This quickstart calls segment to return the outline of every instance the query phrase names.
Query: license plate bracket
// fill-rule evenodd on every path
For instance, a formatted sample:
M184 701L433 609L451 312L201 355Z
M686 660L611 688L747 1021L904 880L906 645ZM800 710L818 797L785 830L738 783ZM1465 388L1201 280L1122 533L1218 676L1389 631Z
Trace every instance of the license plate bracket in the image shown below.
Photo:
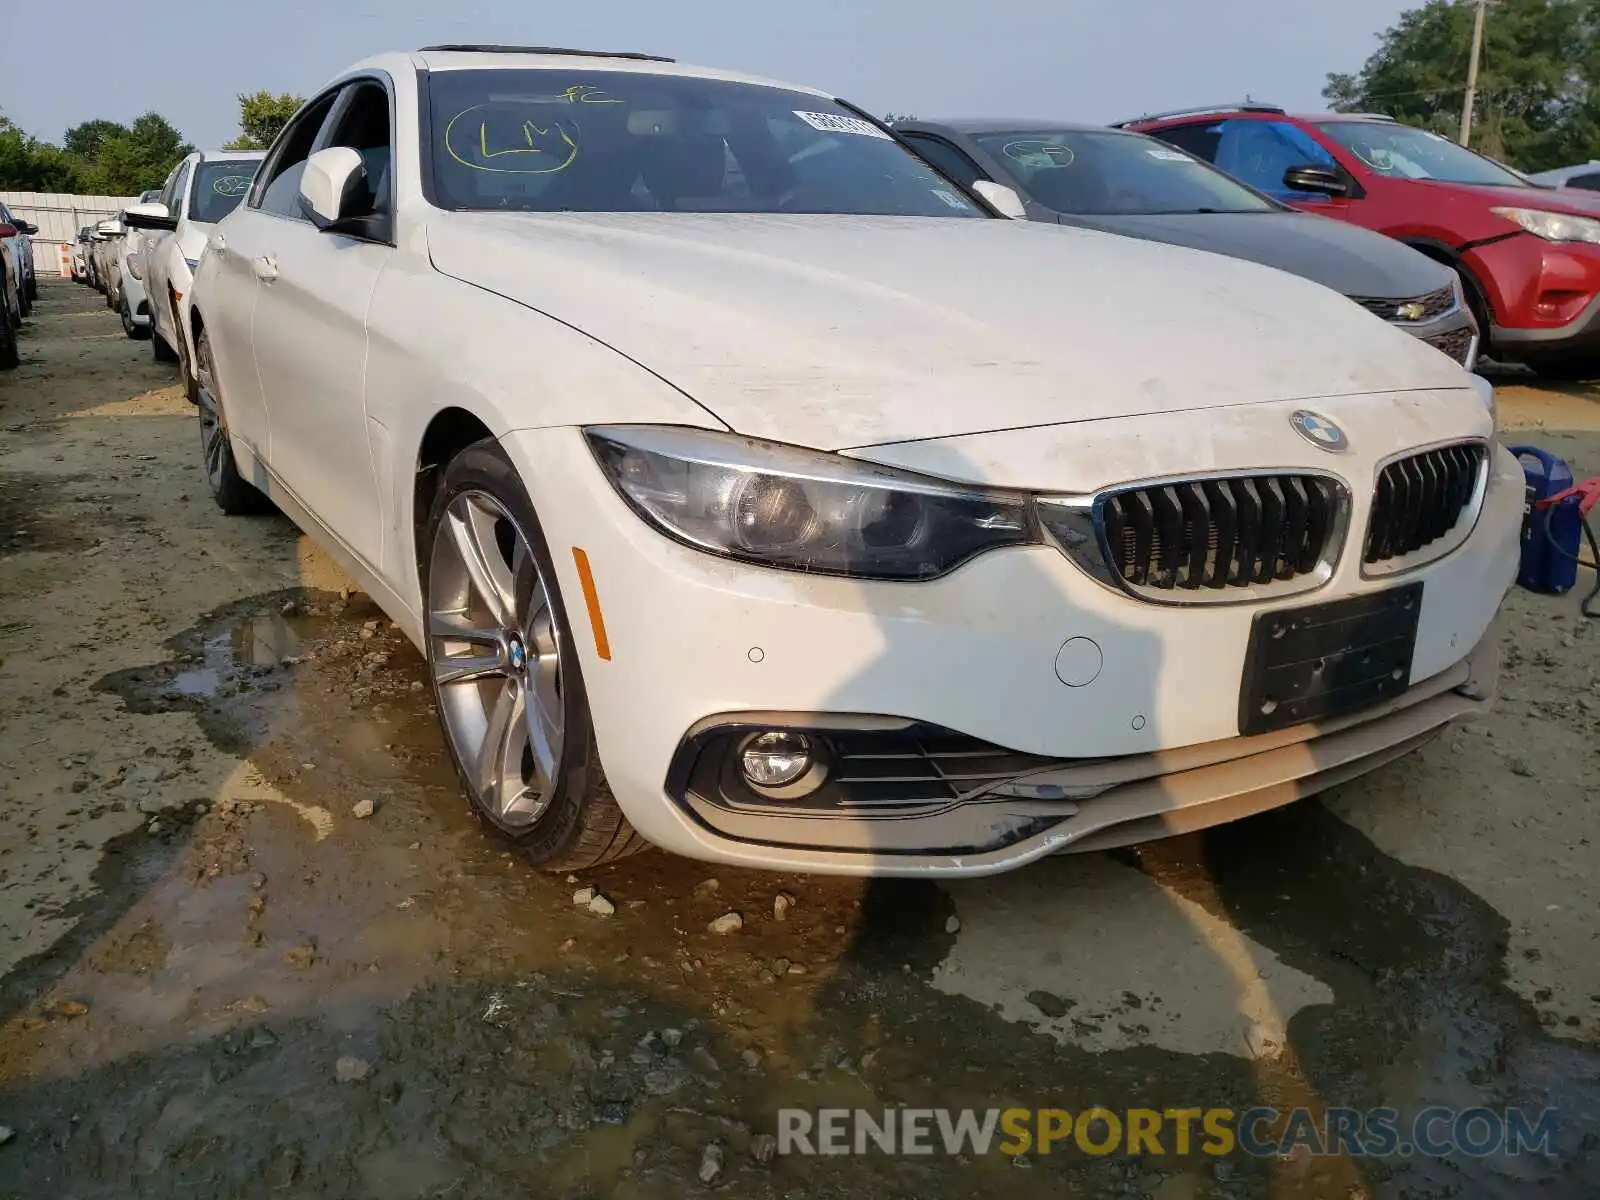
M1342 600L1257 614L1252 623L1240 692L1239 727L1242 735L1253 735L1367 708L1404 691L1408 687L1422 601L1423 583L1417 582Z

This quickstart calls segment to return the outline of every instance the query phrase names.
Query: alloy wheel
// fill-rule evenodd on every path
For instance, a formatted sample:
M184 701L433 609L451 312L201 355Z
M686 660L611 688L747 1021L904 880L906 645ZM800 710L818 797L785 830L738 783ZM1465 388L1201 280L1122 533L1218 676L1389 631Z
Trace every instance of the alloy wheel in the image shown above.
M428 656L444 726L475 798L490 820L512 831L532 826L549 807L564 748L565 722L560 661L563 633L550 600L550 590L525 533L498 499L484 490L465 490L452 497L435 529L428 580Z

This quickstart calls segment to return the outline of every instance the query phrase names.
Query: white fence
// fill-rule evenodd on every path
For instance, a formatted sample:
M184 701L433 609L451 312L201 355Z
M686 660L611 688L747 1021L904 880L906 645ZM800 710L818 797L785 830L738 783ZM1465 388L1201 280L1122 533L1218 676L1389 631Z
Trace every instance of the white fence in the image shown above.
M0 200L18 217L36 224L40 231L32 237L33 254L36 271L43 276L59 274L59 246L75 244L79 228L114 216L138 198L6 191L0 191Z

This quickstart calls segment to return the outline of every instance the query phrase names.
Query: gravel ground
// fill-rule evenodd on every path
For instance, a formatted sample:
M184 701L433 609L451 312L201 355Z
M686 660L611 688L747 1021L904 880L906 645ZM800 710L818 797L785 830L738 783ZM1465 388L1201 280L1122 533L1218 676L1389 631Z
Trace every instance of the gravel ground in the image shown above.
M213 509L198 473L196 420L173 379L85 288L48 283L22 343L24 367L0 380L0 1197L932 1196L1395 1197L1600 1195L1600 977L1596 827L1600 636L1576 598L1510 594L1501 619L1503 694L1493 716L1335 793L1223 829L1107 855L1060 858L999 878L947 886L750 874L651 853L577 879L535 874L473 823L447 765L415 650L281 517L229 521ZM1425 1106L1558 1108L1556 1154L1479 1159L1043 1156L766 1158L779 1107L952 1107ZM1501 420L1567 457L1580 474L1600 471L1600 389L1539 390L1504 378ZM607 916L573 902L587 887L615 906ZM708 928L730 912L743 919L728 935Z

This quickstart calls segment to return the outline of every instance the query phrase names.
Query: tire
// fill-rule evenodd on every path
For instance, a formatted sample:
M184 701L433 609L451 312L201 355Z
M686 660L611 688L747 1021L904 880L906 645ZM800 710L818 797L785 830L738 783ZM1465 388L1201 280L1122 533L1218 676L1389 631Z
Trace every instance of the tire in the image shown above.
M175 294L169 292L169 315L171 319L171 326L176 334L176 339L168 345L179 368L180 380L183 385L186 397L192 404L198 404L199 394L196 370L192 369L189 361L188 348L184 341L183 326Z
M135 323L125 295L119 311L120 318L125 335L129 338L135 340L140 340L150 337L150 328L148 324L141 326Z
M467 447L448 465L430 511L420 569L428 632L426 653L434 699L449 751L474 814L490 829L516 846L531 863L550 872L584 869L637 852L648 845L630 826L606 783L597 749L574 639L541 526L515 468L491 439ZM535 747L531 730L537 726L542 749ZM467 636L435 635L443 627ZM548 720L527 716L530 705Z
M26 282L26 288L28 297L30 302L38 300L38 285L36 275L30 275Z
M208 333L202 332L199 352L204 379L199 389L199 418L202 467L210 493L219 508L229 516L261 515L273 511L274 507L268 497L239 475L229 439L225 411L215 378Z
M17 333L12 323L8 312L0 312L0 341L0 370L14 370L20 365ZM4 291L4 276L0 273L0 308L5 308Z
M159 330L156 329L152 318L150 339L152 347L152 358L153 362L170 364L179 362L179 358L177 353L165 340Z

